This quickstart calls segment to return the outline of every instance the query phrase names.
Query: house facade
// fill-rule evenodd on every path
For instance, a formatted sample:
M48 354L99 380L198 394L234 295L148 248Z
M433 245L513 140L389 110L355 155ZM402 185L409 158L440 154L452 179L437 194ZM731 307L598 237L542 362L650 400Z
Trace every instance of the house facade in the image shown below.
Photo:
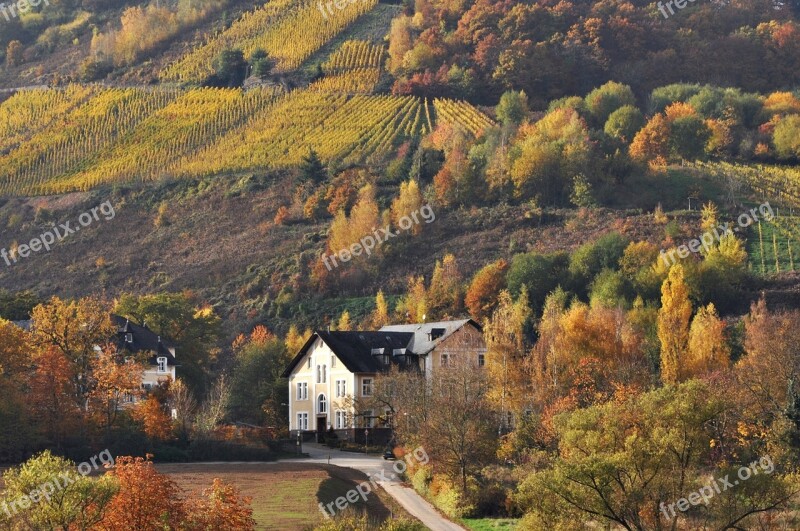
M283 373L289 384L289 427L292 434L321 434L332 428L340 438L357 441L365 430L373 430L375 437L387 423L388 411L369 410L356 412L355 402L372 397L376 377L394 367L421 372L428 378L433 378L438 370L444 370L456 357L473 360L476 365L483 365L486 347L480 326L471 319L455 321L387 326L375 331L346 331L340 332L318 331L313 333Z

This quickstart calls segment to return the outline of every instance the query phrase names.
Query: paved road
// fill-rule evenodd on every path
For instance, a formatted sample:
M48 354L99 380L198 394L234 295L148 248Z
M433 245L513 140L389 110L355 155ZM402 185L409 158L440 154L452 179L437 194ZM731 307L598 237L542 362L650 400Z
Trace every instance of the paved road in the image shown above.
M374 478L376 482L403 507L432 531L464 531L464 528L448 520L436 511L434 507L412 489L402 485L393 466L398 462L385 460L378 456L369 456L361 454L330 449L321 445L305 443L302 450L309 454L310 458L282 460L284 462L288 461L326 463L338 466L356 469ZM397 464L397 468L402 470L402 465Z

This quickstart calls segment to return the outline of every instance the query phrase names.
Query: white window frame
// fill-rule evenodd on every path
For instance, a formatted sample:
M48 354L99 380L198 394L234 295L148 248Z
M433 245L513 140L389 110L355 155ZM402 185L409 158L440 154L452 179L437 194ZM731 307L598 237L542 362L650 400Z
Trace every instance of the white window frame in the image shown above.
M337 410L335 413L335 423L336 429L346 429L346 416L345 411L341 410Z
M157 370L158 374L166 374L168 371L168 362L167 357L157 357Z
M317 398L317 414L327 414L327 399L324 394L320 393Z
M367 397L372 396L373 389L372 388L373 382L373 378L363 378L362 381L362 389L361 389L363 397Z
M331 355L331 367L334 368L336 367L337 359L335 355Z
M346 380L336 380L336 398L341 398L346 397Z
M308 431L308 413L303 412L301 413L297 413L297 429L303 431Z
M373 412L372 410L366 410L368 411L364 411L363 422L364 426L362 427L366 428L370 428L370 429L374 427L374 423Z
M308 382L297 382L297 400L308 400Z

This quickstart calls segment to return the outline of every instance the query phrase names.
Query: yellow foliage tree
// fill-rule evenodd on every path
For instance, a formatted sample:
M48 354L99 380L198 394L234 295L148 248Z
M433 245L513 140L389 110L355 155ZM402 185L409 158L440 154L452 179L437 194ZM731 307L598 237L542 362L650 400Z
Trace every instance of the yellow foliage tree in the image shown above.
M663 382L674 384L684 379L685 373L684 362L689 340L689 325L692 312L692 307L689 298L689 289L685 281L683 265L677 264L670 268L668 275L661 288L661 308L658 313L657 326L657 331L661 346L661 377Z
M515 303L507 290L503 290L498 299L498 304L491 317L486 320L484 331L487 347L485 362L490 386L487 397L501 412L520 411L524 406L530 381L525 370L524 361L526 348L525 333L525 326L531 314L526 290L524 289Z
M288 331L284 341L288 352L293 355L299 352L312 333L310 329L306 329L303 335L299 333L296 325L292 324Z
M687 375L698 376L719 369L727 368L730 361L730 349L727 344L725 336L725 324L718 316L714 306L712 302L708 306L700 308L692 321L689 333L688 348Z
M391 213L392 221L398 230L406 230L401 227L400 222L402 218L409 217L413 213L419 211L423 204L423 198L418 183L414 180L410 180L405 182L401 183L399 195L392 203L391 208ZM408 231L413 235L418 235L422 229L421 223L413 223Z
M431 313L431 318L438 318L457 314L461 308L462 278L455 256L448 252L441 261L436 262L428 291L428 309Z
M345 310L341 315L338 321L337 325L336 330L341 331L351 331L352 329L350 318L349 310Z

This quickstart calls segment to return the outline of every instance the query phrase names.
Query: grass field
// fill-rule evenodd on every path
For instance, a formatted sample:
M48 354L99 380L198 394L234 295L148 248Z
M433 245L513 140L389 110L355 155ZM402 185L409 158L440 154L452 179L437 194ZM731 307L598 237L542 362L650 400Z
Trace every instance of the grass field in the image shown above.
M492 531L496 530L509 531L516 529L519 520L515 519L499 518L483 518L479 519L464 519L463 522L467 528L473 531Z
M800 224L800 218L786 216L777 218L771 222L761 221L759 230L759 224L755 224L748 228L747 251L751 269L754 273L764 275L800 269L800 243L797 237Z
M333 466L299 463L286 463L266 464L251 463L247 464L172 464L156 465L159 472L166 474L188 492L197 491L210 486L216 476L237 486L243 494L253 498L252 504L258 529L288 531L306 529L321 522L323 518L318 506L320 502L326 504L333 501L366 479L365 475L355 470ZM359 501L355 506L357 510L367 510L371 517L382 520L392 516L409 517L388 495L381 491L376 495L370 495L366 503Z

